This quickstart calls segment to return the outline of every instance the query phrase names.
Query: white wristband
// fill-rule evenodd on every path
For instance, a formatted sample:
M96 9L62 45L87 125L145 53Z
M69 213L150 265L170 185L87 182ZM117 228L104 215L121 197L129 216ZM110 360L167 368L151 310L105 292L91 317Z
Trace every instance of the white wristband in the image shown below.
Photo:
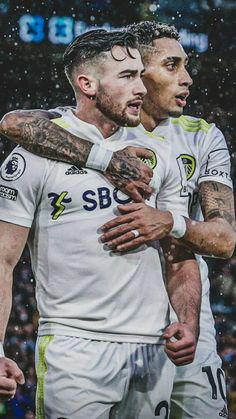
M4 350L2 342L0 342L0 358L3 357L5 357Z
M112 151L105 148L98 144L94 144L92 147L87 160L86 165L87 168L90 168L104 172L105 172L111 160L113 153Z
M170 235L173 237L178 239L183 237L185 234L187 228L186 223L184 216L177 214L173 211L170 211L172 215L173 219L173 226L171 232L170 230Z

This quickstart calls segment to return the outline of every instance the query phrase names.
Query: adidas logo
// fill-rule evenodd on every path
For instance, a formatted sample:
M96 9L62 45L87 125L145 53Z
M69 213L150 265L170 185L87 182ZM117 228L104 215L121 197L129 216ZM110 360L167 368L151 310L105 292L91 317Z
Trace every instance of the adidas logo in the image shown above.
M226 406L225 405L221 411L220 410L219 416L224 418L228 418L228 411Z
M85 169L78 167L74 165L70 167L65 173L66 175L81 174L87 174L87 171Z

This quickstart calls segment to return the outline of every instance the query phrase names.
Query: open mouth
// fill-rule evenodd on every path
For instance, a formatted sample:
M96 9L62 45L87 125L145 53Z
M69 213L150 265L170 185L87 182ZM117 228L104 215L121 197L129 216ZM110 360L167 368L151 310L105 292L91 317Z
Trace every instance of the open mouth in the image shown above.
M134 101L136 102L132 102L128 103L128 107L132 112L130 113L135 114L139 114L140 110L141 110L142 102L143 101Z
M179 94L181 95L177 95L175 96L177 104L182 107L186 106L187 102L186 100L188 96L188 94Z

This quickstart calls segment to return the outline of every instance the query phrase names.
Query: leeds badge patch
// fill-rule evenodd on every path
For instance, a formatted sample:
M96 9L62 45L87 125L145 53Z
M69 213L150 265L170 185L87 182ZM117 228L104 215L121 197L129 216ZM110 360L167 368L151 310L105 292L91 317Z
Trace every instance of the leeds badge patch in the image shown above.
M147 150L152 152L152 155L150 159L147 159L143 157L139 157L139 159L152 169L154 169L157 165L157 157L154 151L150 149L147 149Z
M190 155L185 154L181 154L179 157L182 161L186 174L186 176L187 180L191 179L195 171L196 167L196 161L194 157Z

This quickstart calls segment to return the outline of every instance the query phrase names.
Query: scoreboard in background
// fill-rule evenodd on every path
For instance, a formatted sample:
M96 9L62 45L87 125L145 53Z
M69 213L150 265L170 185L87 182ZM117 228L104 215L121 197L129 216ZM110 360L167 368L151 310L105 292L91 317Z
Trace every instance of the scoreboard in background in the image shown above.
M61 44L68 45L75 37L84 32L91 29L98 28L97 24L93 26L87 24L85 21L78 20L78 21L68 16L54 16L48 19L40 15L23 14L19 19L19 35L21 40L28 43L33 42L38 43L48 39L53 44ZM191 32L187 29L181 28L179 31L182 45L186 48L194 49L199 53L207 51L209 42L207 34ZM108 23L104 23L103 25L99 25L99 28L103 28L108 30L117 29L113 27Z

